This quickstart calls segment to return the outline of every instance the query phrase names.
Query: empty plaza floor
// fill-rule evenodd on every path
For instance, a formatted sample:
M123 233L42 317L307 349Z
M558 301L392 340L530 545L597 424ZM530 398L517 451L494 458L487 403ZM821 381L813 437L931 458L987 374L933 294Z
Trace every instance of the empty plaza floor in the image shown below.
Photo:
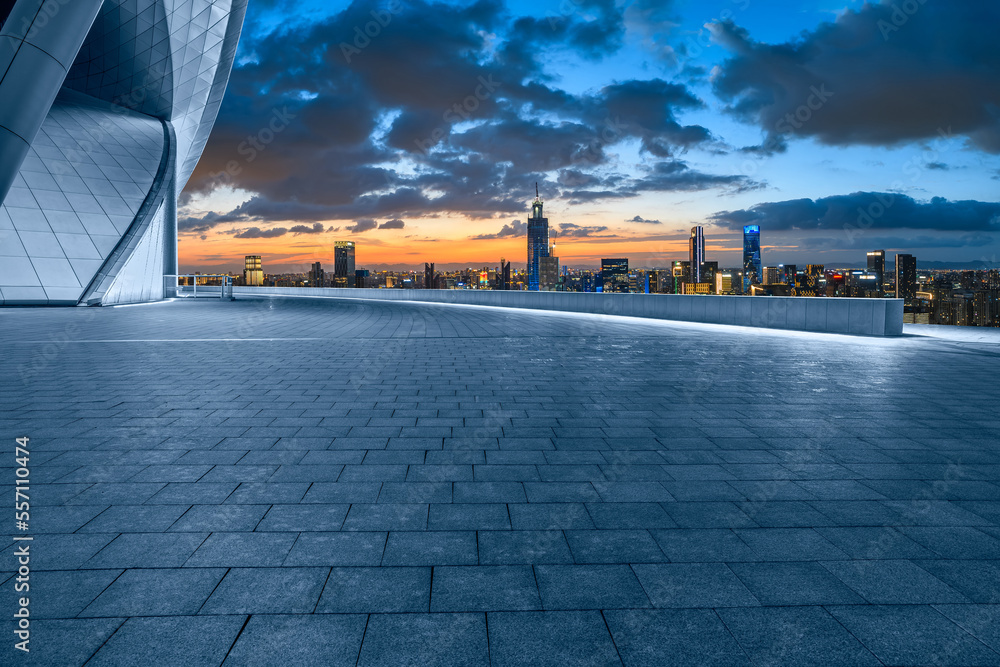
M1000 332L913 325L902 338L878 339L533 311L361 300L241 298L234 302L184 300L132 307L0 310L0 410L6 535L30 536L30 593L15 593L18 563L12 538L0 550L1 608L10 620L20 596L30 597L31 654L15 651L11 620L0 653L3 665L558 665L999 665L1000 656ZM15 441L30 437L30 528L14 530Z

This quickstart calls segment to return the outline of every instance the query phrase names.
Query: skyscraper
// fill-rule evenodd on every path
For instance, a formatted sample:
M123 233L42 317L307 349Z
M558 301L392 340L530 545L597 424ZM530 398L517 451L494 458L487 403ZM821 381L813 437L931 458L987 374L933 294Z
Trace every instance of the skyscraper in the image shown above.
M877 290L880 294L884 292L885 264L885 250L876 250L867 252L867 264L868 272L874 274L877 278L878 286Z
M762 275L761 268L760 229L758 225L748 225L743 227L743 285L745 294L750 294L750 284L760 283Z
M532 216L528 219L527 242L527 259L528 289L537 292L540 288L540 258L549 256L548 220L543 215L543 203L539 196L536 182L536 197L532 205Z
M245 256L245 260L244 281L247 286L259 286L263 285L263 276L261 256L257 255Z
M503 290L511 290L511 267L510 262L505 260L505 258L501 258L501 263L500 270L498 273L498 289Z
M322 268L320 262L314 262L309 272L309 285L315 287L323 287L325 282L325 272Z
M337 286L344 287L354 287L355 281L355 243L351 241L337 241L335 244L335 257L334 276Z
M601 274L603 287L602 288L603 292L629 292L629 279L628 258L612 258L601 260L602 269Z
M435 263L425 263L424 268L424 289L435 289Z
M896 298L901 298L905 300L912 300L916 298L916 289L917 285L916 274L916 259L913 255L905 254L896 254L895 259L895 294Z
M703 228L699 226L691 228L691 236L689 242L689 263L692 282L697 283L702 282L702 278L703 264L705 260L705 254Z

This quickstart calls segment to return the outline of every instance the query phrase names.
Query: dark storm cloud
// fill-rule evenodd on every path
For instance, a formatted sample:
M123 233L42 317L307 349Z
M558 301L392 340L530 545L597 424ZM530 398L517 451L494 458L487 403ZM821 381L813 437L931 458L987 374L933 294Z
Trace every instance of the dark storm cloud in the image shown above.
M608 146L638 138L643 151L662 158L714 140L707 128L680 123L677 114L705 107L686 87L658 79L620 81L592 94L572 94L558 88L542 66L551 51L598 59L618 50L624 31L622 8L613 0L566 0L564 13L553 17L512 17L502 1L483 0L464 7L416 0L400 3L371 37L363 34L374 12L385 12L385 5L374 0L356 0L340 13L312 24L297 19L269 33L260 28L245 38L216 126L186 193L206 194L224 186L247 191L252 198L232 211L183 220L182 231L199 234L222 223L285 222L417 217L454 213L480 218L524 212L534 181L543 182L551 196L561 187L579 191L577 199L636 196L622 191L623 179L590 173L609 164ZM402 159L418 163L418 170L396 168ZM545 177L552 170L560 170L558 186ZM680 179L668 188L692 189Z
M507 238L518 237L522 237L526 235L527 231L527 223L520 220L513 220L508 224L503 225L500 231L494 234L488 234L473 236L469 239L476 240L483 240Z
M262 229L257 227L252 227L247 229L240 231L234 235L234 238L243 239L266 239L279 237L284 235L289 231L285 228Z
M405 226L405 222L400 219L392 219L378 226L379 229L403 229Z
M346 227L347 230L354 234L366 232L377 228L378 224L374 219L361 219L360 220L356 220L354 225L350 225Z
M602 234L610 229L606 226L584 226L571 223L562 223L554 228L554 235L558 237L580 238L599 237L597 238L610 237L615 236Z
M868 247L892 250L913 250L923 248L977 248L992 245L996 242L996 237L985 234L965 234L958 236L938 236L920 235L911 237L889 236L865 237L865 242ZM808 237L797 242L799 246L809 249L841 249L845 246L843 237L822 237L818 238Z
M1000 153L1000 50L996 44L996 28L1000 23L1000 2L942 2L914 0L910 2L865 3L860 9L844 11L834 23L825 23L793 42L773 45L755 41L747 31L729 22L716 22L710 26L714 39L734 54L713 75L713 90L730 104L729 110L741 119L758 124L769 137L763 148L771 152L782 149L785 137L813 137L826 144L889 146L951 134L967 136L973 145L988 152Z
M761 184L753 181L742 175L718 175L708 174L691 169L685 162L677 160L667 160L656 163L647 176L638 180L630 187L633 192L648 191L696 191L719 187L729 188L737 192L742 192L761 188Z
M853 194L828 197L815 200L801 199L759 204L749 209L719 212L710 217L715 224L736 231L741 230L743 225L755 224L769 231L810 230L905 229L964 232L1000 232L1000 203L972 201L952 201L936 197L927 202L919 202L907 196L898 194L858 192Z
M290 228L289 232L296 235L303 234L316 234L323 233L326 229L322 223L317 222L310 226L306 225L296 225Z

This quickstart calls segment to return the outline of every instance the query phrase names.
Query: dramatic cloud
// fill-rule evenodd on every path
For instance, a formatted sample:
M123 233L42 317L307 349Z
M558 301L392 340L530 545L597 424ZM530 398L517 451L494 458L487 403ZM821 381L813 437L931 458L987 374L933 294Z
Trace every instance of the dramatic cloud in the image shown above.
M318 234L326 231L324 225L318 222L311 226L303 225L297 225L290 228L289 232L293 234Z
M405 222L400 219L392 219L378 226L379 229L403 229L405 226Z
M614 235L603 235L609 228L606 226L583 226L570 223L563 223L553 228L554 236L559 237L579 238L596 237L614 237Z
M252 227L235 233L234 238L243 239L266 239L279 237L288 233L288 229L282 228L263 229L256 227Z
M497 234L486 234L469 237L473 240L481 240L496 239L516 237L524 237L527 233L527 223L520 220L512 220L509 224L505 224Z
M347 230L354 234L366 232L377 228L378 224L374 219L361 219L360 220L356 220L354 225L350 225L346 227Z
M965 136L981 150L1000 154L1000 50L996 44L996 28L1000 23L1000 2L899 2L884 0L880 3L866 3L858 10L846 10L832 23L825 23L793 42L773 45L755 41L747 31L727 21L710 24L713 38L734 54L713 73L714 92L730 103L730 111L744 120L758 124L768 136L764 151L781 151L787 137L813 137L826 144L843 146L859 144L886 146L953 135Z
M749 209L719 212L710 217L715 224L736 231L748 224L756 224L769 231L804 230L826 230L845 231L856 235L860 230L875 229L906 229L957 232L1000 232L1000 203L972 201L951 201L937 197L927 202L919 202L905 195L886 193L857 192L852 194L815 199L801 199L759 204Z

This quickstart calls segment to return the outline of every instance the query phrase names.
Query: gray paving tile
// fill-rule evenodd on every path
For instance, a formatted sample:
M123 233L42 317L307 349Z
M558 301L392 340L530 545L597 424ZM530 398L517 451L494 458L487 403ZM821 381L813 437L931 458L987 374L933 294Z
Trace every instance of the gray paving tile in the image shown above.
M485 565L542 564L573 563L573 558L562 531L532 531L520 530L504 531L478 531L479 563Z
M928 606L868 606L829 607L830 613L875 655L886 664L903 665L931 664L938 665L969 665L984 666L1000 664L1000 656L936 610Z
M246 621L245 616L228 616L206 617L179 616L173 617L129 618L101 648L87 664L92 665L152 665L156 664L217 665L221 663Z
M649 600L631 569L626 565L536 565L535 572L544 610L619 609L650 607Z
M208 537L208 533L131 533L120 535L82 565L86 568L159 568L180 567L197 550Z
M666 557L647 530L570 530L565 532L575 563L650 563L667 561Z
M227 571L221 568L194 568L190 569L175 568L171 569L128 569L84 609L80 612L79 617L152 616L192 615L197 613Z
M316 505L301 504L297 505L273 505L256 527L257 532L294 532L317 531L335 531L341 529L348 514L349 505L340 505L328 504Z
M383 504L352 504L341 529L346 530L369 531L422 530L427 527L428 505L419 504L387 503Z
M967 598L912 562L903 560L859 561L838 561L821 563L824 567L872 604L919 604L968 602Z
M389 533L381 564L386 566L455 565L474 565L478 563L477 538L475 531L448 531L404 532L394 531Z
M297 537L297 533L280 533L274 532L258 533L236 532L217 532L210 535L183 564L189 567L271 567L281 565L291 548ZM179 532L178 537L188 535Z
M376 614L370 618L357 665L362 666L398 665L407 667L438 666L474 666L489 663L489 654L485 614L416 614L384 615Z
M499 503L481 504L430 504L428 526L432 530L494 530L509 529L511 524L507 505Z
M276 568L255 567L251 568L231 568L201 608L199 613L205 615L257 614L305 614L313 612L327 579L329 569L321 567L288 567Z
M224 664L268 666L283 662L294 664L317 664L350 667L357 663L367 619L364 615L258 615L251 617L229 654Z
M819 664L836 665L868 665L876 667L881 664L875 656L822 608L818 607L723 609L718 613L740 645L757 665L789 666L794 665L810 666Z
M442 611L521 611L542 609L532 567L524 565L505 565L501 566L449 566L435 568L431 596L430 608L431 612Z
M840 604L862 604L866 601L818 563L812 562L798 563L794 562L730 563L729 567L761 603L766 606L818 605Z
M335 567L331 571L316 610L319 613L373 613L426 612L429 608L431 593L431 567Z
M622 660L627 665L650 667L671 664L694 664L717 667L735 667L750 666L750 660L716 614L710 610L631 610L605 611L604 616Z
M299 535L282 564L288 566L378 566L382 560L387 534L383 532L304 532Z
M672 563L666 564L632 565L633 570L654 607L662 608L735 607L759 605L758 600L724 563Z
M667 558L673 562L732 562L761 560L759 556L731 530L721 529L680 529L676 530L650 531Z
M270 507L266 505L196 505L191 507L175 522L167 529L172 532L183 532L252 531L259 523Z
M527 665L536 666L551 666L571 664L598 667L622 664L603 618L598 611L549 611L545 612L492 612L487 614L491 663L499 667Z
M15 648L13 641L5 641L0 647L0 663L7 665L83 665L125 621L122 617L112 619L85 619L33 620L30 627L30 653L26 654ZM13 637L13 622L5 622L4 629Z
M122 569L88 570L41 572L30 573L29 592L58 591L58 595L38 595L28 596L32 603L30 610L32 617L40 619L71 618L76 616L122 574ZM13 598L15 588L9 583L6 588Z
M1000 653L1000 606L996 605L974 604L976 605L934 605L934 608L994 651Z

